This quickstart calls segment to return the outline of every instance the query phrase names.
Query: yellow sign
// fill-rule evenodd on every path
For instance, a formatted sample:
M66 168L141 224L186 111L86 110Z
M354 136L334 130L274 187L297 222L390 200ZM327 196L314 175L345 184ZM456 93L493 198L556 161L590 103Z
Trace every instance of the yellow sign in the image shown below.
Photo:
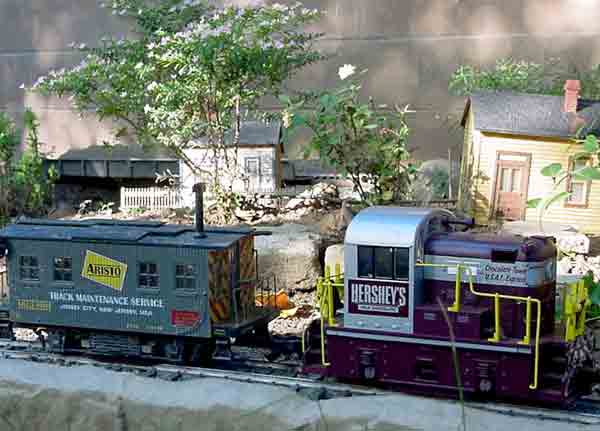
M83 277L121 292L127 271L127 265L118 261L114 260L91 251L87 250L82 270L82 277Z

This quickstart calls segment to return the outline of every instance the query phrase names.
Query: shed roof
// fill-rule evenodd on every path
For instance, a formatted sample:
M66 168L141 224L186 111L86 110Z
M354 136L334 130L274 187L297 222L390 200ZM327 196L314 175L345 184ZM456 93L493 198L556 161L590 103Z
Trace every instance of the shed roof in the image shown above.
M422 223L436 214L451 216L450 212L440 209L405 207L373 206L360 211L353 219L346 231L345 242L349 244L394 247L410 247L414 245L418 230Z
M481 91L471 95L468 100L462 124L465 125L467 112L471 109L474 115L475 129L483 131L544 137L571 138L575 137L579 131L580 137L592 133L600 133L600 101L591 101L579 100L577 113L563 112L563 96L528 94L503 91Z
M281 122L273 122L267 123L260 121L244 121L240 127L240 139L239 146L246 146L250 147L257 146L273 146L282 145L281 138ZM191 147L202 147L206 145L206 138L201 137L193 140ZM231 141L231 133L228 133L227 139Z
M229 247L242 237L252 233L254 229L246 228L215 228L205 229L205 237L198 237L194 226L187 225L170 225L159 222L151 222L103 220L66 221L31 219L22 219L0 230L0 238L51 241L100 242L111 242L123 244L150 245L178 247L187 247L207 249L221 249Z

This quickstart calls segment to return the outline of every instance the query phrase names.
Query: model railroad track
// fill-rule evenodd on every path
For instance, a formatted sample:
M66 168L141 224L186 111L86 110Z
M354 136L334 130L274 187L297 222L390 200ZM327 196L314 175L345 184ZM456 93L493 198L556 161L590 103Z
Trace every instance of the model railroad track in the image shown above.
M39 342L11 341L0 341L0 358L20 360L64 366L92 366L119 372L127 372L144 377L175 381L205 378L214 378L247 383L266 384L289 388L314 400L353 396L377 396L394 394L395 392L337 383L328 383L315 379L293 375L297 365L293 363L269 363L260 357L260 348L253 352L247 349L242 349L245 354L240 358L232 358L228 360L221 358L215 360L215 368L202 368L160 363L149 364L115 361L110 357L99 359L83 355L65 355L49 353L43 350ZM467 407L476 410L482 410L511 416L526 417L539 420L586 425L600 425L600 401L582 398L569 409L551 409L496 403L466 402Z

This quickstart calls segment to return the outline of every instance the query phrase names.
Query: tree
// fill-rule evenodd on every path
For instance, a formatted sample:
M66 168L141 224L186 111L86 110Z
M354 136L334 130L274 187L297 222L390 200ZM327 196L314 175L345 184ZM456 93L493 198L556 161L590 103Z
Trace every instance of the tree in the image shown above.
M365 103L358 100L362 86L359 78L364 72L355 76L355 68L348 64L339 69L340 78L344 83L337 88L313 93L307 93L297 97L282 96L281 99L288 107L284 116L284 124L289 127L288 136L300 127L308 127L313 134L306 150L306 156L316 150L322 160L334 167L340 172L348 175L363 201L369 204L381 203L386 200L399 200L407 193L411 175L414 171L413 167L407 163L408 153L405 145L410 131L404 119L408 108L390 110L384 105L377 106L372 99Z
M164 0L160 2L145 0L113 0L108 6L118 15L129 17L134 21L137 38L130 40L104 38L99 48L75 47L87 55L76 68L51 73L36 82L34 89L45 94L70 95L78 112L94 111L102 118L116 119L123 125L114 133L117 140L131 134L143 145L157 144L166 147L189 165L193 172L200 173L200 169L185 157L184 151L194 137L206 137L216 159L223 159L225 164L217 166L209 173L216 191L222 171L235 175L240 123L246 117L269 117L259 111L259 102L267 96L277 96L288 79L305 66L322 59L323 55L313 48L313 43L321 34L300 31L304 26L317 20L320 16L317 10L302 8L300 2L290 7L279 5L241 8L237 7L216 8L199 1Z

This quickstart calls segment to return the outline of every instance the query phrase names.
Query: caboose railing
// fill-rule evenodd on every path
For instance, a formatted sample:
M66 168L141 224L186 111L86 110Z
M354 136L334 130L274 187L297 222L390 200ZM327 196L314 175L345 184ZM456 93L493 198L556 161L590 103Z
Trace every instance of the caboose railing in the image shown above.
M537 305L537 313L536 330L534 352L534 372L533 381L529 386L530 389L538 389L540 334L541 330L541 300L534 298L500 294L496 293L488 293L476 291L474 287L472 269L467 265L439 264L424 263L420 262L415 265L423 267L435 267L456 268L455 289L455 297L453 305L447 308L451 312L459 312L461 307L462 275L463 270L467 270L469 288L470 292L476 296L490 298L494 299L494 335L488 341L496 343L501 340L500 317L500 300L503 299L521 302L526 301L525 337L518 344L526 345L530 345L531 339L531 316L532 312L531 307L532 302Z

